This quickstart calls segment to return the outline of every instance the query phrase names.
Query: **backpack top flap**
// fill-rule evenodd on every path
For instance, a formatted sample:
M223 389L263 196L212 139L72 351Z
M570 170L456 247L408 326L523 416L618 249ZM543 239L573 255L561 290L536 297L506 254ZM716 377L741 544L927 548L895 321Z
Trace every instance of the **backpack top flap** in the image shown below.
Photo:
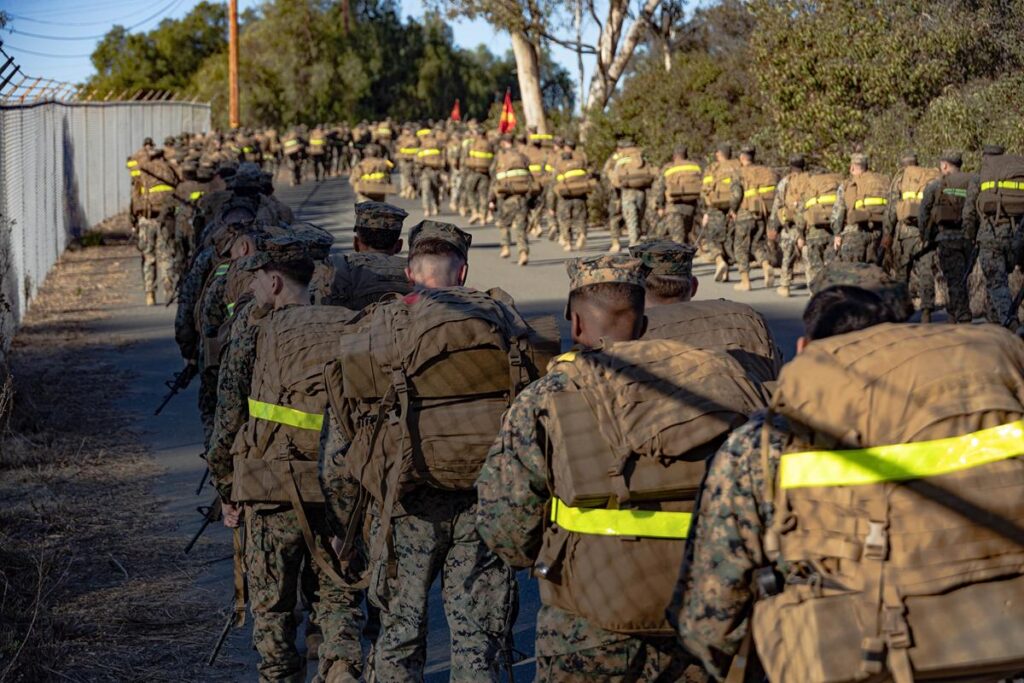
M905 324L885 324L814 342L783 369L772 403L772 410L810 428L816 438L829 447L855 448L920 441L959 435L955 418L985 412L1024 412L1024 347L1016 336L999 326L940 326Z

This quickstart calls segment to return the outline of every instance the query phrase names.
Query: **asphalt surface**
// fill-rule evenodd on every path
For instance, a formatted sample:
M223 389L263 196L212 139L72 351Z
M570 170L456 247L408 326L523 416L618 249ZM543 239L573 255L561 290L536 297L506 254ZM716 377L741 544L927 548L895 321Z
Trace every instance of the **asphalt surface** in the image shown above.
M199 497L194 493L204 467L199 457L202 439L194 385L173 400L158 418L151 414L165 391L162 383L182 366L173 338L174 307L144 307L140 290L137 304L101 323L102 331L127 342L113 361L134 371L137 381L123 396L122 404L137 415L144 442L166 470L153 491L162 506L161 515L167 524L177 527L183 547L202 521L194 509L213 498L213 490L207 486ZM444 211L437 220L447 220L473 233L468 285L482 290L498 286L513 296L524 315L561 314L569 289L563 261L570 255L544 237L531 243L531 262L522 268L511 259L500 259L497 228L466 226L466 219ZM780 299L773 290L765 290L759 272L755 270L754 291L735 293L731 284L713 283L711 264L698 264L694 270L700 281L696 299L729 298L751 304L767 318L787 357L791 356L800 330L800 315L808 296L803 288L795 289L793 299ZM343 178L333 178L320 183L308 182L296 187L279 186L278 196L293 208L298 219L319 224L337 236L336 249L350 248L354 215L353 194ZM532 680L533 631L539 599L535 580L520 572L520 610L516 628L516 648L526 660L515 666L516 680ZM427 681L447 681L448 635L440 602L440 585L436 585L431 596ZM232 587L230 561L209 564L199 582L220 604L229 605ZM240 680L255 680L255 659L248 628L231 635L222 656L245 665L247 674ZM208 529L201 542L223 550L225 558L231 553L231 536L219 523ZM585 254L599 254L608 248L608 232L600 229L591 235ZM405 224L410 227L423 218L418 203L393 200L411 213ZM563 322L563 336L569 332Z

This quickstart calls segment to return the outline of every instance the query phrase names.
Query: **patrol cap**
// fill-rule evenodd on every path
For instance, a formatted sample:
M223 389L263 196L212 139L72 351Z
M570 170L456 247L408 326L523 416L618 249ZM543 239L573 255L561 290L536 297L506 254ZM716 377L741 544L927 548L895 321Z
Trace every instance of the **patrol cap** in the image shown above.
M259 166L251 162L245 162L239 165L235 173L227 183L229 188L233 190L247 189L259 190L263 184L263 173Z
M256 271L273 262L281 263L312 258L307 244L302 238L296 235L287 235L258 240L256 253L242 259L237 263L240 269L248 271Z
M890 276L879 267L871 263L859 263L834 261L827 265L814 277L809 286L812 296L832 286L843 285L857 287L873 292L881 298L898 319L906 320L914 313L914 307L906 283Z
M446 242L452 245L461 253L464 258L468 258L468 253L472 240L472 235L460 229L453 224L430 220L425 220L412 227L409 233L409 247L410 253L415 250L416 244L421 240L428 239Z
M406 211L388 203L373 201L365 201L355 205L356 220L355 225L355 230L379 230L397 232L402 230L404 219L409 215Z
M858 152L854 153L850 156L850 163L866 168L868 167L868 159L867 155L863 153Z
M153 146L154 144L152 137L146 137L143 142L143 146Z
M914 166L918 165L918 155L914 152L908 151L902 155L900 160L900 164L904 166Z
M649 275L656 275L683 278L690 278L692 274L692 265L696 249L690 245L682 244L669 240L656 240L639 244L629 248L630 255L641 260L649 270Z
M940 157L940 161L943 161L949 163L958 167L962 166L963 160L962 153L954 150L945 150Z
M721 142L716 147L716 151L731 157L732 153L732 144L725 142Z
M996 156L1001 155L1005 153L1005 149L1002 145L994 144L988 144L983 146L982 150L982 154L986 156Z
M678 145L673 149L673 154L682 158L686 158L689 154L688 146L682 145Z
M584 257L567 260L566 267L570 282L570 293L589 285L617 283L644 287L650 270L642 260L632 255L622 253L613 255L608 254Z
M164 145L168 146L172 146L174 145L176 141L174 137L172 136L167 136L164 140Z
M634 142L633 139L627 136L622 136L617 141L617 148L624 148L634 146Z
M797 154L789 157L789 165L794 168L804 169L806 166L806 159L802 154Z
M739 150L740 154L747 155L752 157L756 155L756 147L751 144L745 144Z

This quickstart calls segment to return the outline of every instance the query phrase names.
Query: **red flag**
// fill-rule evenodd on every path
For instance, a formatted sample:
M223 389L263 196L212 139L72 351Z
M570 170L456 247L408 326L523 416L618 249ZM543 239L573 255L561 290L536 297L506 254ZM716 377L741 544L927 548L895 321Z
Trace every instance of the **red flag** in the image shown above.
M460 102L458 98L455 101L453 108L450 115L450 119L457 122L461 121L461 117Z
M512 131L516 128L516 116L512 104L510 92L510 87L506 92L503 106L499 122L499 132L502 134Z

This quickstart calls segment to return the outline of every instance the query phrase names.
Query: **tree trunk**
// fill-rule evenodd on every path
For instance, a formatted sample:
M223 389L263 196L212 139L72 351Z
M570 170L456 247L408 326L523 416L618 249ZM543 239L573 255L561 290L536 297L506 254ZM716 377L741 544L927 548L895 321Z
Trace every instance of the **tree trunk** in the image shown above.
M589 112L600 111L605 108L647 28L662 0L645 0L638 17L629 27L623 38L622 29L628 16L629 0L611 0L609 4L608 16L599 39L597 59L584 111L584 126L588 126Z
M530 39L524 31L512 30L511 35L511 40L517 67L517 74L527 126L537 126L538 132L547 133L546 124L543 109L543 103L540 83L539 60L537 47Z

